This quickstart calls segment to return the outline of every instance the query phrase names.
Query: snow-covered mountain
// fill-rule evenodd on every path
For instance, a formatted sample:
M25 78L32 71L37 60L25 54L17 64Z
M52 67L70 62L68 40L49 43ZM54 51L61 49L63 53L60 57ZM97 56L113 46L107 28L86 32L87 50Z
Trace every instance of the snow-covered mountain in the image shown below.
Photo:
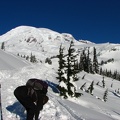
M58 51L58 49L61 43L65 44L65 43L67 44L70 40L75 39L69 34L61 34L48 29L42 28L37 28L25 26L22 26L18 27L1 36L0 37L0 41L6 41L5 44L5 46L6 50L16 54L19 53L23 55L30 55L32 51L40 60L46 57L49 57L49 55L51 56L57 53Z
M97 74L89 74L85 72L81 72L78 74L79 80L76 84L79 92L84 93L79 99L73 98L68 98L68 100L65 100L60 97L56 91L57 90L55 85L59 83L56 79L56 75L58 64L57 59L52 59L52 65L45 63L45 59L58 55L60 44L62 43L66 51L69 46L70 41L74 39L76 52L80 53L82 49L89 47L91 56L92 58L93 47L96 47L99 62L103 60L107 61L110 59L114 58L114 61L108 62L102 66L105 69L117 70L120 71L119 65L120 61L120 44L104 43L100 44L96 44L86 40L81 40L77 41L73 36L67 33L63 33L61 34L57 32L48 29L42 28L38 28L26 26L20 26L8 32L0 37L0 43L5 42L5 51L0 51L1 56L0 61L0 65L1 69L0 74L1 91L3 120L25 120L25 116L24 109L21 105L16 99L13 94L15 88L20 85L24 85L29 78L40 78L47 81L49 85L48 95L50 99L48 103L46 104L41 112L40 117L41 120L57 120L120 120L120 93L119 95L120 82L116 80L110 78L104 77L105 83L105 88L101 88L103 77ZM32 54L36 56L38 61L42 61L35 64L30 63L24 59L15 55L19 54L23 56ZM94 81L94 87L93 96L79 89L84 83L86 83L84 90L88 88L92 81ZM106 89L108 89L108 98L107 102L103 102L103 95ZM98 83L99 81L99 85L95 85ZM14 64L11 63L12 60ZM84 79L81 78L84 76Z
M107 61L110 59L114 59L114 62L108 62L102 66L104 70L105 69L111 70L111 65L113 71L118 70L120 73L120 68L118 67L120 62L120 55L119 57L120 51L120 44L106 43L96 44L91 42L87 40L75 40L75 39L71 34L65 33L60 34L60 33L53 31L49 29L43 28L38 28L27 26L21 26L11 30L5 34L1 36L0 37L0 43L5 42L5 50L14 54L17 55L18 53L23 56L30 56L31 53L36 56L37 60L40 61L45 61L46 58L52 57L57 55L59 51L60 44L62 43L63 47L67 50L67 49L69 46L70 41L72 40L76 43L75 44L76 51L82 51L80 50L87 48L85 47L89 47L91 52L91 57L92 55L93 47L96 47L99 63L103 60L103 61Z

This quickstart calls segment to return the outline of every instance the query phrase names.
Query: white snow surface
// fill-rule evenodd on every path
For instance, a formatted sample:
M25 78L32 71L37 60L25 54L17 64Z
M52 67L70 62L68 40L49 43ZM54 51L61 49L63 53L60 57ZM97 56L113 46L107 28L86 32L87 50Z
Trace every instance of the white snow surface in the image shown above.
M0 70L7 70L5 69L10 70L21 68L25 66L29 65L31 64L27 61L21 59L14 55L9 53L9 54L4 51L0 50Z
M102 88L100 85L102 85L103 76L96 74L89 74L81 71L78 75L79 79L76 83L79 92L84 94L79 98L69 98L66 100L60 97L57 91L56 84L58 84L58 80L56 80L58 63L58 59L56 58L52 59L52 64L45 63L45 58L54 56L58 54L60 44L62 43L66 50L69 46L69 41L74 39L76 51L80 51L86 47L90 47L91 55L92 56L92 48L96 46L98 55L99 61L114 58L114 62L111 62L101 67L105 69L107 68L112 70L116 70L120 71L119 65L120 59L120 44L115 44L107 43L97 44L89 42L85 42L76 41L72 36L68 34L62 34L43 28L37 28L25 26L21 26L16 28L1 36L0 37L0 41L5 43L5 51L0 51L0 74L1 92L1 96L2 110L3 120L25 120L26 112L24 108L17 100L14 96L13 92L14 92L15 88L21 85L25 85L27 80L30 78L39 78L44 80L48 82L49 86L47 96L48 94L49 100L40 113L39 119L42 120L101 120L120 120L120 94L114 91L118 91L120 87L120 81L114 80L108 77L104 77L106 87ZM36 55L38 59L42 61L35 64L32 64L27 61L26 60L16 56L19 52L22 55L27 55L31 53ZM92 81L94 81L94 85L93 96L79 89L86 81L86 89L88 88ZM103 102L103 95L106 89L108 89L108 98L107 102ZM85 78L83 80L82 78L85 74ZM99 85L95 85L99 81ZM112 83L113 87L110 87Z

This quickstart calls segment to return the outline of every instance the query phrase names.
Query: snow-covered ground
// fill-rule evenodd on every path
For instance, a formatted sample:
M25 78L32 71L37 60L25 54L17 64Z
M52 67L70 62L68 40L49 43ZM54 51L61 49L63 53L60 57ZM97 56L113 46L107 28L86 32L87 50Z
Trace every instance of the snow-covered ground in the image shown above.
M21 68L25 66L26 66L31 64L26 61L24 60L19 60L19 58L18 57L14 55L9 53L9 54L4 51L0 50L0 70L9 70Z
M1 36L0 37L0 46L2 42L4 42L5 50L6 51L10 52L16 55L18 54L21 56L30 56L31 54L31 53L36 56L38 62L39 61L44 61L47 57L49 58L58 55L60 45L62 44L65 49L64 48L65 53L67 51L71 40L73 40L75 44L76 51L80 54L84 48L87 52L88 47L90 51L90 56L92 60L93 51L93 47L95 47L97 52L97 56L100 64L101 61L107 61L111 59L114 59L114 62L108 62L108 63L101 66L104 69L110 70L114 72L114 71L118 70L116 71L120 72L120 68L116 66L120 64L120 55L119 57L120 51L120 44L106 43L96 44L91 42L87 40L76 40L71 34L65 33L59 34L61 33L56 32L46 28L37 28L29 26L19 26L9 31ZM80 57L79 55L78 58ZM112 70L111 68L112 65Z
M56 92L57 90L55 86L58 83L56 79L55 80L56 75L55 71L56 71L52 65L48 65L47 63L42 63L38 65L31 65L20 68L19 69L20 62L18 65L17 60L17 59L12 58L14 59L14 63L19 66L18 67L18 69L16 69L8 70L8 69L0 71L0 78L2 86L1 88L2 106L3 120L25 120L26 113L25 112L23 107L16 99L13 94L14 89L18 86L23 85L24 85L29 78L40 78L47 81L49 84L49 88L48 92L49 100L47 104L44 107L40 114L40 120L51 120L120 120L120 99L119 95L114 92L116 90L120 87L120 82L115 80L114 81L110 78L105 77L106 87L106 88L100 88L102 87L95 85L94 90L94 94L93 96L85 92L81 91L84 95L77 99L73 98L69 98L68 100L65 100L59 97L58 93ZM96 84L98 81L102 81L102 76L95 74L97 75L88 74L82 71L79 75L80 79L77 83L78 89L83 83L87 82L87 86L94 80ZM108 100L106 103L101 100L96 98L98 97L102 99L104 91L107 90L105 89L109 87ZM86 74L84 79L81 79L84 74ZM113 82L113 86L112 88L110 87ZM7 59L9 60L9 55ZM22 62L21 65L23 65ZM1 54L3 53L2 51ZM19 61L21 60L20 58Z
M1 87L0 89L0 117L1 115Z
M39 78L47 81L49 85L48 95L49 97L49 101L44 107L39 116L40 120L99 120L120 120L120 94L118 93L120 88L120 81L114 80L110 78L104 77L106 87L104 88L101 87L102 85L103 76L96 74L90 74L83 72L78 73L79 80L76 84L79 92L84 94L79 98L69 98L66 100L61 98L58 93L56 86L59 83L56 79L57 74L56 74L58 66L58 58L51 59L53 63L50 65L44 62L47 57L50 58L58 55L60 45L62 42L66 52L69 46L70 40L74 40L76 50L79 54L83 49L87 49L89 46L90 52L90 57L92 57L93 47L96 47L97 51L97 55L99 62L103 60L106 61L110 59L114 58L114 62L110 62L101 66L104 69L113 70L118 70L120 73L120 66L119 68L120 60L120 44L113 44L109 43L97 44L82 40L83 41L77 41L69 34L63 33L65 34L60 34L51 30L43 28L37 28L25 26L21 26L16 28L1 36L0 37L0 43L5 42L5 51L0 51L0 74L1 92L2 112L3 116L3 120L25 120L26 113L23 107L17 100L14 96L13 93L16 87L26 84L26 81L30 78ZM38 61L42 61L35 64L32 64L20 57L16 56L18 53L23 56L32 54L36 56ZM84 89L88 89L88 88L92 81L94 81L94 85L93 96L85 92L80 90L80 88L85 82L86 84ZM108 89L108 98L107 102L103 102L103 95L106 89ZM99 81L99 85L95 84ZM84 79L81 78L85 75Z

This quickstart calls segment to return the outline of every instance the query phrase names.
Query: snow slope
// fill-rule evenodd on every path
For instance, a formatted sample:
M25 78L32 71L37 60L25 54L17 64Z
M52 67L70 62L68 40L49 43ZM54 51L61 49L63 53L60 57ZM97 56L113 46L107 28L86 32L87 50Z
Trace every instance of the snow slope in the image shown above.
M61 33L56 32L46 28L38 28L27 26L19 26L0 36L0 43L5 42L5 51L8 51L16 55L19 53L20 55L25 56L30 56L31 54L35 55L38 61L46 61L44 60L48 57L50 58L57 55L58 54L60 45L62 44L65 49L66 52L68 48L70 42L72 39L75 43L76 52L77 52L80 54L83 49L87 49L89 46L90 51L90 55L92 58L93 51L93 47L95 47L96 48L98 57L99 63L102 61L107 61L110 59L114 59L114 62L108 62L108 63L101 66L103 69L107 69L112 71L116 71L120 72L120 68L115 66L119 66L120 62L120 55L119 57L120 51L120 44L106 43L96 44L91 42L87 40L81 40L77 41L71 34L65 33L59 34ZM112 70L111 68L110 66L112 66Z
M39 116L40 120L55 120L120 120L120 96L119 91L120 85L120 81L117 81L110 78L104 77L106 86L105 88L101 88L102 84L103 76L95 74L89 74L84 72L78 73L79 80L76 84L79 92L84 93L79 99L73 98L68 98L68 100L64 100L58 95L58 91L56 87L58 83L56 79L57 73L56 75L58 65L57 58L52 59L52 65L45 63L45 58L54 56L58 54L59 46L62 42L66 51L69 46L70 40L74 39L75 43L75 47L77 52L81 52L82 49L89 46L91 55L92 57L92 50L95 46L97 49L99 61L103 60L107 60L114 57L115 61L113 63L109 63L101 67L105 68L108 67L113 70L115 69L120 70L119 65L120 60L119 56L120 44L113 44L107 43L101 44L97 44L89 42L83 42L77 41L69 34L60 34L51 30L43 28L37 28L25 26L21 26L16 28L1 36L0 37L0 41L5 43L5 52L0 51L1 57L2 55L2 60L0 60L0 67L5 69L0 71L0 82L2 86L1 89L2 106L3 120L25 120L26 113L23 107L16 99L13 94L14 90L17 86L24 85L29 78L39 78L47 81L49 85L48 95L50 99L41 112ZM25 55L31 54L31 52L36 55L38 59L42 61L36 64L30 64L24 60L19 57L14 56L19 53ZM94 81L94 85L93 96L85 92L80 90L80 88L86 81L86 85L84 89L88 88L92 81ZM103 94L108 87L108 98L107 102L103 102ZM14 64L13 64L9 61L14 61ZM85 78L83 80L82 78L85 74ZM99 81L99 85L95 84ZM12 64L12 67L9 65Z
M101 98L102 99L103 94L106 88L104 88L104 89L99 86L95 85L94 95L92 97L90 94L86 93L83 91L81 91L84 95L77 99L74 98L66 100L63 99L58 96L58 93L55 93L55 84L57 84L55 77L56 76L55 71L54 64L53 66L46 64L40 63L42 64L29 66L13 70L5 70L0 72L1 78L2 87L1 90L2 100L2 104L3 120L25 120L25 113L24 109L21 104L17 101L13 94L14 89L18 86L20 85L24 85L29 78L33 78L34 77L49 81L49 86L48 95L50 99L49 101L44 107L40 114L40 116L41 120L47 120L49 117L49 120L119 120L120 118L120 101L119 103L120 97L114 91L120 88L120 82L109 78L105 78L106 83L106 87L109 88L108 99L107 103L102 101L103 100L96 99L96 96ZM102 80L102 77L99 75L93 75L82 72L79 75L80 79L77 83L78 88L86 81L88 86L94 79L95 83ZM84 81L80 78L85 74L86 74ZM113 88L110 87L112 82L113 84ZM17 63L15 62L15 63L17 67Z
M1 115L1 87L0 89L0 117Z
M9 70L21 68L30 64L28 61L25 61L19 58L14 55L9 53L9 54L4 51L0 50L0 70Z

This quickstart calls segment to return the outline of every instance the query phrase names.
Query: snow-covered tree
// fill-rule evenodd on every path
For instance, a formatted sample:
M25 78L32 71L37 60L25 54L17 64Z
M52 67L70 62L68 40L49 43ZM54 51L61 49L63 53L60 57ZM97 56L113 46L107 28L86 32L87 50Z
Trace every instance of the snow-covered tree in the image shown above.
M88 47L88 51L86 59L86 65L87 63L86 68L86 70L85 71L89 73L93 73L92 66L92 62L89 56L90 54L89 49Z
M105 82L104 77L103 75L102 86L104 89L105 87Z
M73 96L75 95L75 87L73 83L74 79L73 77L74 71L74 63L76 56L75 54L74 56L75 49L73 48L74 44L72 40L71 42L68 50L67 62L66 66L67 78L67 83L68 95L72 97Z
M71 41L68 51L67 62L66 67L67 79L67 83L68 95L72 97L78 97L82 95L81 93L77 92L77 88L75 84L75 82L79 80L78 76L77 75L78 71L79 73L78 67L76 67L77 55L75 52L74 43L75 42Z
M84 71L89 73L93 73L92 68L92 64L91 60L89 56L90 52L89 54L89 47L87 52L86 54L85 49L83 50L80 56L80 60L79 67L80 71L84 70Z
M59 61L58 59L59 66L57 74L58 74L58 77L56 77L59 81L60 82L65 80L62 79L64 74L65 74L64 67L65 69L65 63L63 51L62 44L61 44L59 49L59 53L58 57Z
M27 54L26 59L27 60L29 60L29 56Z
M2 42L1 49L4 50L5 50L5 44L6 43Z
M52 64L52 60L51 59L47 57L45 60L45 63L47 63L51 65Z
M82 79L84 79L86 75L85 73L82 77Z
M59 50L58 60L59 59L58 61L59 65L57 75L59 76L55 77L59 80L59 86L58 87L60 91L60 96L64 96L62 97L67 98L67 94L66 96L67 92L67 86L66 88L67 81L65 77L65 61L66 63L65 58L63 52L64 48L62 48L62 44L61 43Z
M99 71L99 67L97 57L96 52L96 48L94 46L93 53L93 71L96 73L100 72Z
M111 89L113 87L113 83L111 83Z
M58 75L57 79L59 79L59 85L60 95L64 96L64 98L67 98L68 96L73 97L77 97L81 96L81 93L78 93L77 90L75 83L77 81L78 81L77 73L80 71L78 71L77 62L77 54L75 52L74 44L72 40L70 43L70 46L69 46L67 55L63 55L63 50L60 45L59 56L58 54L59 62L58 60L59 64Z
M34 62L33 63L37 62L37 60L34 54L33 56L31 52L30 61L30 62Z
M68 92L66 84L64 81L61 81L59 84L58 88L60 92L60 96L61 96L66 99L68 98L68 93L67 95Z
M103 96L103 100L106 102L108 98L107 99L108 95L108 89L106 89Z
M84 70L85 72L86 64L86 57L85 50L83 50L80 56L80 60L79 67L80 71Z
M82 90L84 90L86 83L86 82L79 88Z
M98 85L99 85L99 81L95 84Z
M89 93L92 95L93 95L94 86L94 82L93 80L89 87L87 91Z

